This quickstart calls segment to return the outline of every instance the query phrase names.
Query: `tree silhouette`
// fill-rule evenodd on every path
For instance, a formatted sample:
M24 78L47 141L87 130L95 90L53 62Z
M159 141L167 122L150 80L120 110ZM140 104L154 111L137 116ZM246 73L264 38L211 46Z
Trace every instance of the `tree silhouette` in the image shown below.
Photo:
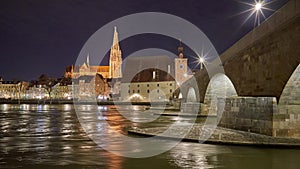
M49 95L49 98L51 102L51 96L52 88L56 83L56 79L48 77L47 75L43 74L38 78L38 85L42 85L40 86L45 89Z

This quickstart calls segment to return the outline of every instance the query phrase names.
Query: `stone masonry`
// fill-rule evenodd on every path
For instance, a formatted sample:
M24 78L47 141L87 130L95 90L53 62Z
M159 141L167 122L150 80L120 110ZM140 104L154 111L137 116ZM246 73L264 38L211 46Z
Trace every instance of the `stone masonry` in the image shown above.
M273 136L282 137L282 136L293 137L299 137L300 139L300 63L299 65L289 80L284 89L281 96L278 106L278 111L274 112L273 119Z
M300 62L300 52L299 48L300 44L300 0L290 0L285 6L280 9L259 26L250 32L223 53L220 56L224 70L226 75L234 85L238 96L258 96L256 97L265 96L276 97L278 101L287 82ZM195 73L195 77L198 84L200 103L204 103L205 96L210 79L205 68ZM187 92L190 85L188 80L184 85L187 89L182 89L183 100L187 96Z
M225 105L223 113L220 121L219 126L238 130L247 131L272 136L273 126L273 112L277 110L276 103L276 98L268 97L234 97L230 98L225 98Z

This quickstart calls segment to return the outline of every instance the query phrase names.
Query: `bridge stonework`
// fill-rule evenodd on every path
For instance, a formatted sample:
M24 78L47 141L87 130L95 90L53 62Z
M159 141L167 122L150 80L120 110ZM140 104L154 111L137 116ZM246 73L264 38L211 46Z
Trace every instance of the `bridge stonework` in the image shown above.
M289 0L286 5L277 11L263 23L241 39L220 56L225 75L229 78L233 85L239 98L235 97L228 97L224 98L226 104L225 108L226 116L222 117L221 121L224 125L229 124L227 120L232 120L230 113L234 116L235 120L243 123L245 118L251 116L244 114L247 112L253 115L247 120L247 124L251 124L251 127L237 126L242 123L236 123L234 127L226 126L230 128L235 128L249 131L252 127L256 132L281 137L300 137L300 66L298 67L300 60L300 0ZM206 101L208 87L213 74L209 76L205 68L196 72L195 76L199 90L197 94L198 99L202 104ZM233 108L234 111L226 111L232 109L227 106L233 102L239 102L243 100L245 101L238 106L240 110L246 107L257 106L257 108L250 108L245 112L236 113L237 108ZM192 85L189 81L182 85L182 89L183 101L187 96L187 89ZM269 97L268 105L263 106L259 100L263 100L267 97ZM266 125L268 129L264 130L262 126ZM202 108L204 111L210 108ZM269 105L274 102L275 106ZM222 89L222 84L218 87ZM223 96L214 96L218 98ZM203 107L208 106L205 103ZM254 115L256 113L261 115Z

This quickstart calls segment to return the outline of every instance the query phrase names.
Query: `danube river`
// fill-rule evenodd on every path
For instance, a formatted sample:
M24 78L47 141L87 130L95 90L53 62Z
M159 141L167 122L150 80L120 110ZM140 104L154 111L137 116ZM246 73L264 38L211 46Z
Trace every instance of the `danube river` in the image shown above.
M158 155L147 158L128 158L116 155L104 150L89 138L82 128L78 120L73 106L68 104L62 105L31 105L23 104L19 105L7 104L0 104L0 168L89 168L127 169L142 168L160 168L164 169L173 168L220 168L237 169L256 168L295 169L300 168L300 149L292 149L260 148L251 147L213 145L194 143L188 143L182 142L170 150ZM143 127L165 126L178 120L178 117L160 117L151 123L145 123L141 124L127 120L117 110L121 109L127 113L139 114L147 107L143 106L125 106L99 106L98 109L102 114L98 116L97 112L89 111L85 114L86 118L94 119L99 123L108 122L115 131L126 135L126 129L136 126ZM120 147L127 146L120 142L114 143L108 140L108 144L116 145ZM88 109L88 105L80 105L84 109ZM198 118L197 122L203 121ZM182 118L179 120L183 121L186 119Z

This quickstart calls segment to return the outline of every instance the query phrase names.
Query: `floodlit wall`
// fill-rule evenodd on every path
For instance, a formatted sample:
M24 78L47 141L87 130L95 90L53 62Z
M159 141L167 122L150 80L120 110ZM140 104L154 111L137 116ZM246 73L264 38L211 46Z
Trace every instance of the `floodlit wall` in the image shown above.
M273 135L279 137L300 137L300 65L298 65L298 66L290 78L285 87L280 98L278 106L278 112L274 113L274 121L273 128L274 126L274 131Z
M224 74L218 74L213 77L212 78L209 83L207 88L204 100L204 104L202 107L201 114L217 114L217 110L218 98L227 98L235 96L237 96L236 90L235 90L234 86L228 77Z

